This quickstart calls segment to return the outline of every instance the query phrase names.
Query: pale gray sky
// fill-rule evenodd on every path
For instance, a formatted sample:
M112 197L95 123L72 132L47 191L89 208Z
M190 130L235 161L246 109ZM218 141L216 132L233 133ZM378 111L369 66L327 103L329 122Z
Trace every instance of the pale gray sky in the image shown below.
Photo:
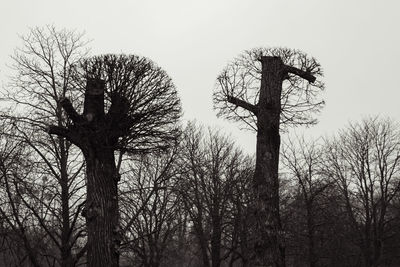
M320 123L307 131L316 136L332 133L346 125L349 120L358 120L367 115L386 115L400 122L400 86L398 81L400 56L400 1L392 0L337 0L333 1L315 0L289 1L249 0L199 1L183 0L136 1L48 0L1 0L0 23L0 77L3 84L9 71L5 65L16 46L20 44L18 34L26 33L29 27L50 25L85 31L91 40L92 54L111 53L132 53L148 57L165 69L173 79L182 100L185 119L194 119L207 125L219 125L229 133L249 152L255 151L255 134L239 130L237 124L217 119L212 106L212 93L217 75L228 62L244 50L262 46L283 46L302 50L318 59L324 68L326 88L325 97L327 104L319 118Z

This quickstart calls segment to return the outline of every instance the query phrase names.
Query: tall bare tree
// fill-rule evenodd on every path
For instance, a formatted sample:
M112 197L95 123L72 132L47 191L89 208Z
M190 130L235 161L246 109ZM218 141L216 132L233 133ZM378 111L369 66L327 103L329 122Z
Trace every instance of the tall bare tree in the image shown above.
M175 189L175 184L181 170L180 166L176 164L177 152L177 145L175 148L168 151L168 153L154 153L142 156L136 162L130 162L124 176L125 183L121 187L121 208L122 228L124 232L124 237L122 246L128 256L132 255L132 261L138 265L146 267L152 267L167 266L166 262L172 262L171 253L176 246L174 238L180 225L180 221L177 219L179 215L179 211L182 207L181 200Z
M331 183L324 175L323 168L323 146L316 141L306 141L303 136L295 141L289 140L283 145L282 156L283 170L288 177L292 182L299 193L297 195L302 205L295 205L298 209L297 214L300 214L299 219L294 221L292 216L288 219L293 221L298 226L293 232L294 235L305 235L301 247L307 248L306 253L302 252L299 256L303 259L305 253L307 257L308 266L313 267L319 266L319 256L317 252L319 246L316 239L317 233L321 231L321 227L325 224L321 215L323 209L324 195ZM305 224L304 228L300 227Z
M170 142L176 138L178 133L176 126L181 111L179 98L171 80L163 70L148 59L132 55L105 55L88 59L82 62L79 68L82 84L86 83L83 110L80 114L68 98L59 99L59 103L67 114L71 122L67 127L56 125L49 126L49 133L63 137L80 148L84 156L86 164L87 192L86 206L84 212L86 219L88 235L87 253L88 257L88 266L118 266L119 256L119 247L121 239L119 220L118 195L118 182L120 178L118 167L122 154L126 152L137 153L166 148ZM120 152L120 158L116 164L115 155L116 150Z
M243 122L249 128L257 131L256 164L254 179L254 200L255 228L253 240L255 256L253 266L285 266L284 241L282 235L282 229L279 212L279 189L278 172L280 137L279 130L282 125L295 124L312 124L316 122L311 116L313 112L317 112L323 107L323 102L319 99L318 94L323 88L323 83L316 79L322 75L320 64L314 59L299 51L280 48L271 49L256 49L247 51L227 66L217 78L217 87L214 97L215 106L219 111L219 115L231 120Z
M215 130L210 130L205 135L205 131L194 123L189 123L184 132L184 136L182 141L181 164L185 171L182 176L178 185L178 188L187 212L193 225L193 231L198 243L203 266L209 266L218 267L222 265L225 259L229 258L232 254L234 250L239 251L237 242L229 240L233 236L237 236L237 233L232 233L234 221L233 215L237 215L232 211L233 201L232 193L240 194L243 192L234 192L234 190L241 191L240 184L243 173L248 170L245 163L249 163L240 149L236 148L232 140ZM234 231L239 231L237 227Z
M388 211L394 200L399 195L400 185L400 134L398 125L388 119L376 118L371 118L358 123L351 124L334 139L328 143L326 169L337 184L343 199L342 204L346 212L352 231L355 235L354 241L359 247L362 253L364 266L368 267L375 266L380 266L386 240L391 236L389 227L392 219Z
M78 92L74 89L74 67L88 52L83 34L65 29L59 30L52 26L31 28L27 35L21 36L22 45L15 50L12 67L14 71L10 82L2 92L2 97L10 109L2 113L2 118L7 120L14 125L14 131L8 136L23 143L29 149L37 177L41 177L46 180L46 184L55 186L49 193L55 194L52 201L37 203L26 201L21 202L38 222L38 226L49 235L58 252L54 253L58 263L62 266L75 266L85 250L82 246L80 250L76 241L82 237L81 221L78 216L82 206L84 192L81 188L84 184L82 172L83 165L77 150L72 148L70 142L61 137L53 138L43 132L49 123L53 123L63 127L69 123L57 100L66 96L75 99ZM53 211L60 234L50 231L49 227L36 212L37 206L48 205L54 203ZM32 176L20 177L18 182L21 187L28 184L40 184L40 180ZM25 190L24 198L34 198L36 194L28 194L30 190Z
M10 246L4 251L8 251L12 255L17 257L12 257L15 265L20 264L25 264L25 258L34 266L40 266L40 257L38 254L41 252L38 243L31 239L35 234L34 230L32 226L32 221L22 203L22 197L18 192L21 186L17 185L20 177L30 174L30 162L26 153L26 148L23 143L9 138L8 134L12 131L12 125L7 123L5 120L1 120L1 126L0 141L1 145L0 156L0 173L1 197L0 210L2 225L9 230L3 234L9 240L15 244L21 244L22 249L19 248L18 255L11 253L17 246Z

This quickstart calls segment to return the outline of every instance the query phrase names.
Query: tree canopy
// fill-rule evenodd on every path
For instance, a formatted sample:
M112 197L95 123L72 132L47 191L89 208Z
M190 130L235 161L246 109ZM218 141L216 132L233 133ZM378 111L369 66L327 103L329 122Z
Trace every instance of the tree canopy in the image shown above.
M76 83L83 92L87 81L101 80L104 87L104 104L105 112L101 126L103 131L110 133L110 138L115 140L110 142L114 149L134 153L166 148L171 140L175 139L178 133L177 122L181 115L181 108L176 89L169 76L158 66L149 59L133 55L118 55L108 54L81 60L76 69L78 79ZM91 128L79 127L84 123L91 122L90 114L79 115L74 106L87 108L79 102L75 105L68 99L63 98L59 101L75 126L70 127L69 131L50 127L50 131L61 132L74 143L89 132L80 130Z
M213 97L214 103L214 108L218 111L218 115L229 120L241 122L249 129L257 131L257 122L256 115L248 109L242 108L238 103L246 103L257 107L259 99L259 91L261 83L261 57L266 56L280 57L288 69L286 73L282 76L283 82L281 96L281 126L291 125L314 124L318 121L311 115L320 111L324 105L324 101L321 98L320 92L324 90L324 83L320 80L323 74L322 68L317 60L298 50L283 48L255 48L244 52L227 65L218 76ZM302 70L306 73L315 77L315 81L311 83L296 74L296 69ZM234 104L232 100L236 101Z

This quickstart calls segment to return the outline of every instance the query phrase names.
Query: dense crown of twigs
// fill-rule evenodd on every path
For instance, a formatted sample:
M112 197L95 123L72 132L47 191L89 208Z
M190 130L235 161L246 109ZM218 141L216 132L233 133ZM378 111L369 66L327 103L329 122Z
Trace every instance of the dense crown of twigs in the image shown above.
M167 73L149 59L133 55L121 55L107 54L86 59L82 61L78 70L80 72L81 88L84 88L87 78L99 78L105 81L105 105L108 110L108 116L114 119L119 114L125 114L129 118L122 127L116 127L124 129L124 133L119 134L121 137L116 149L121 149L127 152L140 152L167 147L169 143L175 139L179 132L177 122L181 115L181 107L179 98L175 87Z
M256 48L244 52L227 65L219 75L217 79L216 86L213 97L214 103L214 108L218 111L218 115L227 119L244 123L245 127L257 131L257 119L254 113L228 102L228 97L234 97L257 106L261 81L261 64L260 60L262 56L273 56L280 57L285 65L295 67L308 73L316 77L316 81L311 83L296 75L288 73L283 79L281 98L281 125L284 127L288 125L305 125L314 124L318 121L312 117L312 113L318 113L324 105L324 101L320 98L320 92L324 90L324 85L320 80L323 74L320 64L313 58L298 50L294 50L285 48Z

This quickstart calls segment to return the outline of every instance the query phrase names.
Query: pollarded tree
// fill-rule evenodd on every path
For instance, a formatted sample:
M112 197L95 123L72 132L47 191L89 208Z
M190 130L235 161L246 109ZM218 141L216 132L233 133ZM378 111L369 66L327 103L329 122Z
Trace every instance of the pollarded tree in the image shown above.
M218 115L230 120L243 122L247 127L257 132L256 165L253 182L254 190L254 233L258 233L253 238L255 257L253 266L285 266L284 246L279 211L279 190L278 171L280 138L279 129L286 125L313 124L317 122L312 117L312 113L320 111L324 104L317 94L325 87L318 79L322 76L322 70L318 62L300 51L282 48L260 48L247 51L228 65L217 78L217 84L214 99L215 108L219 110Z
M117 187L119 179L118 167L120 160L116 165L114 152L118 151L122 154L126 152L134 153L166 148L171 140L177 136L178 132L176 125L181 113L180 102L173 84L171 80L163 70L148 59L132 55L104 55L85 60L76 70L81 73L82 84L86 82L83 110L80 115L67 98L60 99L60 103L71 121L69 127L49 126L49 133L62 136L80 148L85 158L87 179L87 198L84 213L87 222L88 240L87 250L88 266L118 266L119 254L119 245L121 238L119 222L118 201L118 192Z

